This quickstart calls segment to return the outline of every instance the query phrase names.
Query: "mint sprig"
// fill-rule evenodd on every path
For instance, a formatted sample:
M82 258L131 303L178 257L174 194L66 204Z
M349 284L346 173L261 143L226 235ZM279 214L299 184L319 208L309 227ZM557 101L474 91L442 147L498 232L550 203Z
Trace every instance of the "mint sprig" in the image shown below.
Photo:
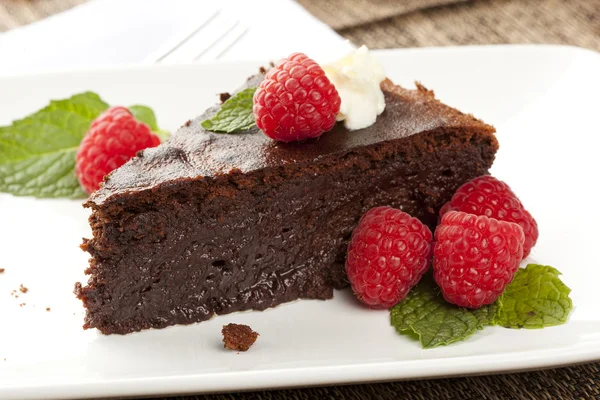
M90 92L85 92L66 99L53 101L46 107L23 119L15 121L10 126L0 127L0 191L14 194L41 197L60 197L77 198L85 195L78 182L74 172L75 155L80 142L87 131L93 119L108 108L108 104L101 100L99 96Z
M248 88L237 93L224 102L218 112L211 118L204 120L201 124L204 129L218 133L236 133L245 131L257 125L256 124L252 109L253 105L253 98L256 88Z
M29 116L15 121L9 126L0 127L0 191L22 196L33 196L41 198L55 198L59 197L78 198L86 196L75 175L75 155L82 139L89 129L91 122L110 106L96 94L91 92L84 92L62 100L52 100L49 105ZM144 106L135 106L133 112L136 117L149 124L153 131L160 131L156 125L156 119L152 110Z
M404 300L390 310L391 325L395 327L397 332L418 339L424 349L442 345L446 345L465 339L484 326L497 325L509 328L541 328L565 323L572 308L572 302L569 296L570 290L559 278L560 273L554 267L530 264L524 269L520 269L499 299L493 304L474 310L459 307L446 302L430 274L425 275L419 284L412 289Z

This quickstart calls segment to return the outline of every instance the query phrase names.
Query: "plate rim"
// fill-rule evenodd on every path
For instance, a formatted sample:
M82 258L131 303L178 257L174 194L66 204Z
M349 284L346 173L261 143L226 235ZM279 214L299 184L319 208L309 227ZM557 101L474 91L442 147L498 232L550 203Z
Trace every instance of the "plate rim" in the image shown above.
M587 346L572 346L577 350L564 358L564 348L549 350L545 349L463 357L451 357L436 359L436 371L432 374L430 370L432 360L393 361L354 365L344 365L271 369L255 371L238 371L214 373L202 373L162 377L130 378L112 381L108 387L106 382L94 381L82 381L72 384L48 384L8 387L0 388L0 394L5 398L63 399L132 396L147 396L221 393L243 391L276 390L288 388L327 386L343 384L360 384L421 379L435 379L465 376L524 372L533 370L563 367L595 361L600 361L600 339L597 339L592 352ZM515 356L522 354L530 357L521 357L522 365L518 368L510 367ZM549 365L546 361L562 355L561 363ZM515 355L507 358L507 354Z

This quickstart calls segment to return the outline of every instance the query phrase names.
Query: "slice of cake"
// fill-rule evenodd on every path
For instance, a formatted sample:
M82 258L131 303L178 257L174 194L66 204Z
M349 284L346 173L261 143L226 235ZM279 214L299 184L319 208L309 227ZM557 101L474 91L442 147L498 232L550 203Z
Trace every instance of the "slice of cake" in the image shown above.
M94 238L84 241L82 248L91 254L88 285L77 284L76 292L86 308L85 328L96 328L105 334L130 332L206 320L215 315L250 309L261 310L295 299L330 299L334 290L347 287L344 265L348 239L362 214L374 206L387 205L404 210L433 228L440 208L462 183L488 172L498 147L493 127L437 101L432 92L419 85L415 91L403 89L386 80L382 85L387 106L375 123L366 129L349 131L340 123L318 139L291 143L274 142L256 129L236 134L221 134L204 131L199 122L217 113L218 105L177 131L170 140L156 148L146 150L107 177L103 186L84 205L92 209L90 220ZM261 74L250 79L243 87L255 87L265 77Z

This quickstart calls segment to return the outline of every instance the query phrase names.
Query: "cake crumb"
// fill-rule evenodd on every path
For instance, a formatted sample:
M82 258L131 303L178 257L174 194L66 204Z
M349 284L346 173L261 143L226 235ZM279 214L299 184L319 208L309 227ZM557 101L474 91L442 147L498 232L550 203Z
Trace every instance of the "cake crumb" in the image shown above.
M5 269L4 268L0 268L0 273L4 273L5 271Z
M23 293L27 293L29 289L21 284L19 288L19 291Z
M184 126L189 127L192 121L191 120L187 120L184 125Z
M225 93L220 93L219 96L221 103L223 103L228 100L231 96L231 94L227 92L223 92Z
M259 73L264 74L266 74L266 69L262 66L260 66L259 69Z
M259 335L258 333L253 331L249 326L245 325L231 323L222 327L222 332L223 336L224 348L228 348L232 350L241 351L247 351L254 343Z
M52 311L51 310L51 308L50 307L46 307L45 311L46 310L48 312Z
M26 303L20 303L19 306L22 307L26 305Z

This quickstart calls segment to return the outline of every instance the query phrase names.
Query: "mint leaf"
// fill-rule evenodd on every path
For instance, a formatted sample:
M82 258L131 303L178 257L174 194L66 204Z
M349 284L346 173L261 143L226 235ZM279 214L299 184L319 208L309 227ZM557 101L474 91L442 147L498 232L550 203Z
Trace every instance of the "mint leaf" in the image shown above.
M391 323L399 333L413 337L419 340L424 349L452 343L466 338L477 330L489 325L499 325L509 328L541 328L565 323L572 308L572 302L569 296L570 290L559 278L560 272L552 267L533 264L529 264L525 269L520 269L511 283L507 287L496 303L473 310L459 307L446 302L430 274L424 276L419 284L412 289L404 300L391 309Z
M469 310L478 320L478 329L482 330L484 326L493 325L493 320L497 312L498 308L497 304L494 303L489 305L481 307L477 309Z
M75 155L80 142L94 119L109 106L92 92L85 92L63 100L53 100L48 106L29 116L13 122L10 126L0 127L0 192L7 192L16 195L26 195L40 197L68 197L73 198L85 196L85 192L81 189L74 172Z
M128 107L129 110L137 120L146 123L150 128L154 132L159 130L157 123L156 117L154 111L150 108L146 106L140 105L135 105Z
M391 323L400 334L404 334L418 338L423 348L431 348L442 345L447 345L465 339L479 329L488 324L494 313L494 307L486 306L476 310L470 310L447 303L444 299L430 274L428 274L411 290L405 299L391 309Z
M253 105L253 98L256 88L249 88L239 92L225 101L215 116L200 123L204 129L219 133L232 133L241 132L250 129L256 125L252 109Z
M139 121L146 123L154 133L158 135L162 142L168 139L170 135L169 131L162 130L158 127L157 120L154 111L150 108L146 106L142 105L133 105L128 108L135 118Z
M530 264L524 269L520 269L497 302L498 310L492 323L509 328L523 328L534 329L557 325L565 323L572 308L572 302L569 296L570 290L559 278L560 272L553 267L534 264Z

